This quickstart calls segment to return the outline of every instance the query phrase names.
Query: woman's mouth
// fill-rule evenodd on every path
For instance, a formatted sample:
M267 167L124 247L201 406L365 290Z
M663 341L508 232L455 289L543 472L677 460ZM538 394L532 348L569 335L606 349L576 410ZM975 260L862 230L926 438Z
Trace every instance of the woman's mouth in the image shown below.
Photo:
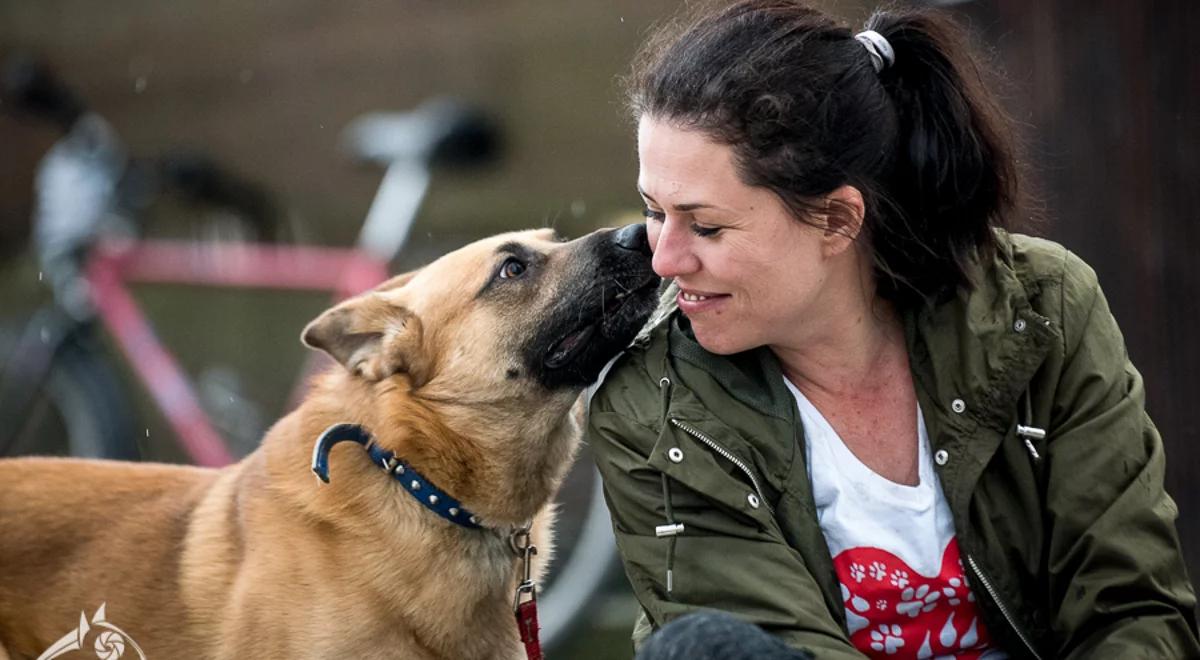
M690 291L681 289L677 295L677 303L681 311L689 315L713 309L721 305L726 299L730 298L729 294L721 294L709 292Z

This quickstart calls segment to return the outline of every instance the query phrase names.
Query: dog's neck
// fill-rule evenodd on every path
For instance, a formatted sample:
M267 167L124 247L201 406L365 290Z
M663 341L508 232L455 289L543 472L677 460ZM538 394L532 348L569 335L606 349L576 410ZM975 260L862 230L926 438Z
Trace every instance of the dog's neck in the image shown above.
M526 523L551 500L578 446L579 427L569 410L575 398L568 391L541 406L561 409L563 414L541 414L530 419L528 402L500 402L486 406L468 405L436 399L425 399L398 388L377 387L346 375L333 373L317 381L316 388L340 391L340 397L313 397L297 411L308 447L330 424L357 423L371 433L377 445L388 450L417 469L425 478L459 501L481 519L484 526L508 529ZM351 461L366 470L354 469L349 479L376 481L394 490L389 477L370 462L362 448L354 447L330 453L330 470L332 480L349 469L340 463ZM323 402L338 401L337 408ZM486 437L474 430L486 429Z

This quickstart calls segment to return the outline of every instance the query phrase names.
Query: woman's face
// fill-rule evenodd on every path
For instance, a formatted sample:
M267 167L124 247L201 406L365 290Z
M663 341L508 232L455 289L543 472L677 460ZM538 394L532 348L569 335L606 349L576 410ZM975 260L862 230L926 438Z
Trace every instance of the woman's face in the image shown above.
M730 354L761 346L787 346L816 334L822 313L832 311L828 282L833 270L825 231L796 220L776 195L766 188L748 186L737 177L732 148L712 141L698 131L674 127L668 122L644 116L639 123L638 144L640 167L638 186L646 205L647 227L655 271L664 278L673 278L681 289L676 302L690 321L698 342L706 349L716 354Z

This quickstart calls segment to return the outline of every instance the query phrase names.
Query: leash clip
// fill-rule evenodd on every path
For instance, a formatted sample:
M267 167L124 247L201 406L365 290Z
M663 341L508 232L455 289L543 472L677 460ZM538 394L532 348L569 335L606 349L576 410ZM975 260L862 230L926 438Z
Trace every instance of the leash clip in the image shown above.
M531 578L531 559L537 552L537 548L531 543L530 523L522 527L513 529L509 537L510 546L515 555L522 561L522 578L514 591L513 610L520 640L526 652L526 660L545 660L540 646L535 583Z
M514 596L513 607L514 614L520 614L522 604L529 603L535 603L537 599L536 594L536 586L531 580L526 580L517 586ZM527 599L522 597L528 595Z
M514 614L519 611L522 602L536 602L536 586L531 577L532 556L537 554L537 548L531 543L531 535L529 525L514 530L509 537L510 546L515 554L522 560L522 579L515 590L513 606ZM524 601L523 597L528 595L528 599Z

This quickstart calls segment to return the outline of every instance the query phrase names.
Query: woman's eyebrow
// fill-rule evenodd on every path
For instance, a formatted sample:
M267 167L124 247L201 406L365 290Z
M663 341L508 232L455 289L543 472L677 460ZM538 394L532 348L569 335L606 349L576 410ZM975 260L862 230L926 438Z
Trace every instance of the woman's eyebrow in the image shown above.
M672 205L673 209L680 212L687 212L699 209L712 208L716 208L715 206L705 203L687 203L685 204L680 204ZM648 194L638 185L638 192L647 200L653 203L658 204L656 200Z

